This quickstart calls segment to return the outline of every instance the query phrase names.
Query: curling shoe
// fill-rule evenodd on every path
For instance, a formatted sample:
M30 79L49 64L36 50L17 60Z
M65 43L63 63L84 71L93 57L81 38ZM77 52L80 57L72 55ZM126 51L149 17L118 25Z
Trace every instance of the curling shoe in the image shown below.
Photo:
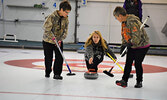
M48 78L50 77L50 74L45 74L45 77Z
M135 86L133 87L137 88L141 88L142 86L142 82L137 82Z
M49 71L46 72L45 70L45 77L48 78L50 77L50 74L52 71L47 72Z
M117 80L116 83L117 85L125 88L126 86L127 88L127 82L126 82L123 80Z
M45 77L48 78L50 77L50 74L51 72L47 73L45 73Z
M54 75L53 79L62 80L64 78L62 76L58 75Z

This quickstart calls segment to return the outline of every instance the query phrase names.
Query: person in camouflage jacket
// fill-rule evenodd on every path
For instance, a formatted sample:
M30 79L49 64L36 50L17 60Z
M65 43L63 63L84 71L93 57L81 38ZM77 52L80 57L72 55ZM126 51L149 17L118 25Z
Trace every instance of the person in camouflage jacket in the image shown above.
M135 62L136 76L137 77L136 79L137 81L135 86L133 87L137 88L141 88L142 87L143 75L143 70L142 63L148 50L150 46L149 39L146 33L146 32L142 26L141 30L140 27L142 24L139 19L139 18L133 15L131 15L127 14L126 10L122 7L116 7L113 13L114 17L122 24L122 29L121 33L122 37L122 43L120 53L121 55L126 46L128 48L127 52L125 68L124 69L124 73L122 79L123 80L117 81L116 80L116 84L123 87L127 87L127 84L128 80L132 67L133 60ZM124 52L123 57L125 54Z
M115 55L112 51L107 44L107 43L103 38L100 32L98 31L94 31L89 37L85 43L85 55L84 53L85 57L86 64L88 71L93 72L97 72L98 70L98 65L103 61L104 55L105 55L109 56L106 54L107 52L115 59L117 59Z
M60 53L58 48L55 46L55 42L52 40L55 38L57 40L60 47L61 51L63 51L63 41L66 37L68 32L68 23L69 25L68 15L71 10L71 6L69 2L67 1L62 1L59 6L59 10L54 11L53 13L46 17L46 19L43 26L44 30L43 39L43 45L45 60L45 77L48 78L50 77L50 73L52 72L52 68L53 54L53 50L55 53L55 59L53 68L54 76L53 78L56 79L63 79L62 75L61 77L63 62L63 58Z

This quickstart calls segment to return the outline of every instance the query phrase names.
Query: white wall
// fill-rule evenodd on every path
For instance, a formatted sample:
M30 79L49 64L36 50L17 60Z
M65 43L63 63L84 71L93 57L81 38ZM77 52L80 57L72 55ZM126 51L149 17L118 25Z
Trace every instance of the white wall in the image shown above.
M116 3L114 2L89 2L88 1L87 6L82 6L79 10L79 20L80 26L78 30L78 37L80 42L84 42L86 40L90 33L91 33L95 30L97 30L101 31L102 34L105 39L110 43L121 43L121 24L114 18L113 14L113 10L114 10L116 6L123 6L123 2ZM147 24L151 27L147 28L146 29L146 30L150 38L150 41L152 45L167 45L167 37L162 33L161 32L162 28L163 28L167 21L167 5L165 4L157 4L143 3L143 22L147 16L150 16L150 18L147 22Z
M16 34L17 38L17 39L35 41L41 41L42 39L43 34L43 30L42 28L43 22L35 22L29 21L31 22L25 22L25 20L44 20L44 16L41 14L44 12L46 16L54 11L59 9L59 3L62 1L60 0L4 0L4 19L7 20L4 25L6 27L4 28L3 29L2 21L0 21L0 37L2 38L5 33ZM68 36L65 40L65 42L74 42L74 27L75 23L74 19L75 13L75 2L73 1L71 1L72 9L71 13L69 15L70 24L69 25ZM46 7L50 8L48 9L28 8L20 7L9 7L6 5L13 5L28 6L32 6L35 4L42 4L40 3L44 2L46 3ZM8 22L10 21L14 21L15 19L19 19L21 22L16 23L12 22ZM52 5L56 2L57 5L56 8ZM1 7L0 9L2 9ZM3 32L4 31L6 32Z
M121 36L120 34L121 30L121 26L119 22L113 17L113 11L116 6L122 6L124 0L107 0L110 2L96 2L88 0L87 6L82 6L80 1L79 4L82 7L78 9L79 18L78 16L78 21L80 25L78 28L77 35L78 40L79 38L79 42L85 42L90 33L91 33L95 30L99 30L102 34L105 39L110 43L121 43ZM55 8L52 6L54 2L56 2L58 7L58 6L61 1L62 0L4 0L5 18L7 20L12 20L16 19L23 20L43 20L44 18L41 13L44 12L46 16L47 15L58 8ZM158 4L151 3L151 2L155 2L157 0L152 0L149 2L146 0L142 1L147 3L143 3L143 21L149 14L150 18L147 22L147 24L151 27L146 29L147 32L150 38L151 44L156 45L167 45L167 38L161 31L167 21L167 5L165 0L159 0ZM43 32L42 27L43 22L21 22L17 23L11 22L5 22L5 33L17 34L17 39L35 41L41 41L42 39ZM69 29L69 33L67 37L64 42L74 42L74 38L75 16L75 0L70 0L72 6L72 10L70 14L69 15L69 22L70 20ZM41 2L45 2L47 7L49 7L49 9L45 9L23 8L19 8L5 6L8 5L21 5L32 6L35 4L43 3ZM4 34L2 21L0 21L0 38L2 38L3 34ZM2 10L1 3L0 5L0 11ZM104 0L99 0L102 1L106 1Z
M163 4L167 3L167 0L140 0L144 3L152 3ZM90 1L103 2L124 2L126 0L88 0L86 1Z

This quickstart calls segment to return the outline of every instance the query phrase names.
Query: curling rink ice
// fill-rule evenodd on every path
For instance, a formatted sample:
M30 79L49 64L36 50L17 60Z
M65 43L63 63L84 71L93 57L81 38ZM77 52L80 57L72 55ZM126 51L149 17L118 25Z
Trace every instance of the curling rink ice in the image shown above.
M57 80L53 79L53 72L50 78L44 78L44 71L43 50L16 49L0 48L0 100L167 100L167 56L161 56L147 55L143 63L144 74L143 83L143 88L133 88L136 82L136 78L134 68L134 66L132 70L134 77L129 79L128 87L124 88L116 85L115 82L116 80L120 80L123 74L121 69L117 65L113 70L114 77L110 77L104 74L102 70L109 70L114 63L109 58L105 56L104 60L99 66L99 78L95 80L89 80L84 78L84 73L86 70L84 59L84 54L70 51L64 51L64 55L72 71L72 72L76 74L75 76L67 76L68 71L66 67L65 63L64 63L62 75L64 80ZM119 64L124 68L125 61L125 57L120 59ZM115 55L119 58L119 53Z

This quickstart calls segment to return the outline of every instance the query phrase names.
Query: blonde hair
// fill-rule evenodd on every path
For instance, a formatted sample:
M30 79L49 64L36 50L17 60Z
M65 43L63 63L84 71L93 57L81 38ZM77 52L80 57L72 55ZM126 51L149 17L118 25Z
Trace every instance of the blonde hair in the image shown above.
M86 48L87 46L92 44L93 43L93 39L92 38L94 34L97 34L100 38L99 43L100 41L103 49L103 50L108 49L107 44L106 46L106 42L103 38L100 32L98 31L94 31L94 32L90 34L90 35L85 43L84 47Z

